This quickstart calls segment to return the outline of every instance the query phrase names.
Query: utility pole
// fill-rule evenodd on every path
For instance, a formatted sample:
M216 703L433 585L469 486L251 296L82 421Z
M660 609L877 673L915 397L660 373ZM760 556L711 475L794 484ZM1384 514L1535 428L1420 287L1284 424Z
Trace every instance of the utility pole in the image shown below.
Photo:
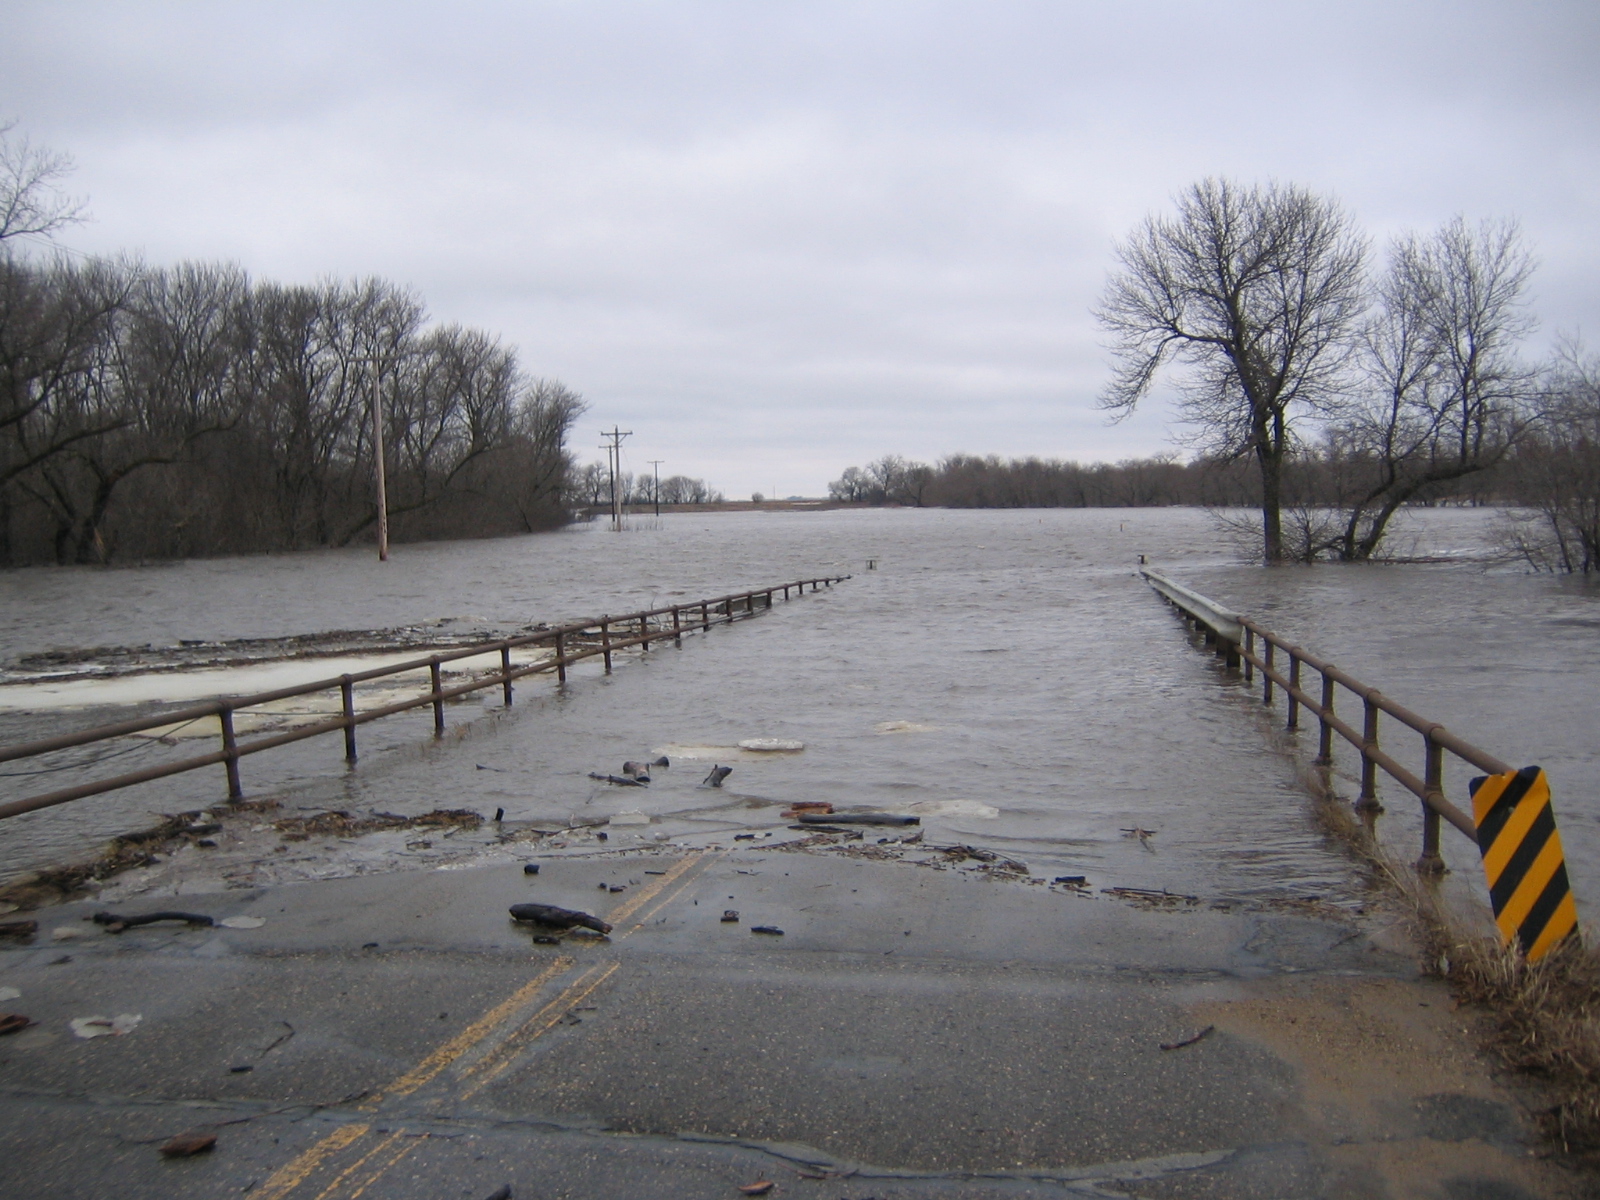
M376 361L371 362L371 403L377 518L378 557L380 561L388 561L388 518L386 496L385 458L383 430L384 423L380 379Z
M659 465L666 460L648 460L654 469L654 485L653 489L654 509L654 515L659 519L660 513L659 484Z
M620 448L623 437L632 436L632 431L622 431L614 425L613 431L601 431L601 435L609 440L603 447L607 449L610 468L610 491L614 530L621 531L621 508L617 488L617 479L620 463Z

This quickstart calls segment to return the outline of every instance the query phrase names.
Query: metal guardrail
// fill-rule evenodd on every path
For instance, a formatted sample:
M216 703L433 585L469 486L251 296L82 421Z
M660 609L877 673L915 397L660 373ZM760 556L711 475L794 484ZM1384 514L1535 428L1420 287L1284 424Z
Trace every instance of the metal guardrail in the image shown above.
M0 764L212 717L218 720L222 748L210 753L0 804L0 819L206 767L225 765L229 800L244 798L238 763L241 758L312 737L343 731L346 762L356 762L355 729L360 725L407 710L433 705L435 737L445 730L444 702L495 685L502 687L506 707L512 705L513 680L532 674L553 671L565 683L569 664L600 656L608 674L616 651L670 639L681 642L684 632L708 631L713 623L728 622L771 608L778 593L785 599L850 579L842 576L808 579L700 601L574 623L510 638L488 641L392 665L247 696L221 698L198 705L0 749ZM289 731L241 742L234 732L234 712L285 699L335 690L341 692L341 715ZM431 689L419 696L361 711L355 708L354 685L427 668L430 672ZM443 687L442 664L499 652L500 669L457 685ZM553 657L514 668L509 657L515 648L550 644Z
M1425 719L1300 646L1289 643L1253 621L1233 612L1151 570L1140 573L1205 639L1232 672L1241 669L1247 683L1260 672L1263 704L1272 705L1276 688L1282 690L1287 704L1287 730L1298 730L1301 708L1310 712L1319 722L1318 766L1331 767L1335 733L1359 751L1361 758L1361 784L1355 807L1370 827L1383 808L1377 796L1377 773L1380 769L1422 801L1423 847L1415 868L1420 872L1437 875L1445 869L1438 847L1441 818L1477 843L1477 831L1472 817L1447 799L1444 792L1444 755L1448 753L1490 775L1513 770L1510 765L1449 732L1442 724ZM1391 755L1380 742L1380 719L1384 714L1422 737L1422 775L1418 775ZM1353 694L1361 703L1361 725L1359 729L1337 713L1338 688ZM1301 685L1305 667L1318 674L1321 683L1316 695Z

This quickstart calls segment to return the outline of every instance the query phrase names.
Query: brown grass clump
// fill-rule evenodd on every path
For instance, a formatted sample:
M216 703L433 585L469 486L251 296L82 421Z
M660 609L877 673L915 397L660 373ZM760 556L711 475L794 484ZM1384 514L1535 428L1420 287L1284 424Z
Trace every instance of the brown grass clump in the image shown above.
M1572 938L1533 965L1497 938L1463 933L1430 882L1389 856L1332 787L1324 771L1306 772L1305 782L1316 798L1316 816L1322 828L1346 846L1385 885L1407 902L1426 972L1444 977L1459 1004L1476 1006L1487 1014L1492 1025L1485 1047L1508 1068L1539 1085L1549 1103L1534 1114L1544 1135L1564 1152L1600 1162L1600 954Z
M1483 1007L1494 1020L1488 1046L1508 1068L1540 1081L1551 1103L1534 1114L1544 1134L1567 1152L1600 1161L1600 955L1571 938L1534 964L1490 938L1460 937L1436 910L1424 916L1428 946L1458 1001Z

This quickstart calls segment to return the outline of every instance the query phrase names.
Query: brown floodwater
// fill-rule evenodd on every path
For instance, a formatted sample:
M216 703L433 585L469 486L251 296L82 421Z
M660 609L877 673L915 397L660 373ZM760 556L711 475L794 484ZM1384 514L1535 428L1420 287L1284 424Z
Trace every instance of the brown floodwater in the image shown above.
M562 690L546 679L525 680L509 714L492 691L450 708L450 735L435 743L427 709L362 727L360 766L346 771L337 735L244 760L246 792L279 797L290 810L334 807L416 813L439 807L505 808L507 820L594 819L637 808L673 837L780 828L779 807L802 799L920 814L931 840L974 842L1024 860L1035 873L1088 874L1093 885L1164 889L1207 897L1357 900L1355 870L1315 829L1292 759L1276 746L1259 700L1186 643L1182 629L1136 573L1139 557L1329 659L1505 760L1547 767L1579 899L1600 895L1600 810L1594 711L1600 680L1600 588L1469 562L1487 547L1492 513L1454 510L1409 514L1407 539L1441 563L1263 570L1245 563L1204 512L1180 509L1008 511L886 510L674 515L616 533L599 526L500 540L399 546L387 565L360 549L111 569L30 569L0 574L0 666L51 648L150 646L153 659L177 643L397 628L504 633L530 624L629 611L817 575L852 574L850 581L741 623L623 659L609 678L589 664ZM0 740L11 742L101 723L199 695L253 690L248 674L170 670L64 685L37 679L0 683ZM219 768L0 822L0 875L84 855L112 834L224 798ZM75 777L86 750L38 763L0 764L0 798L33 794ZM648 789L615 789L587 777L661 750L677 759ZM136 738L91 752L119 771L200 745L179 731L176 747ZM1416 803L1391 787L1382 827L1405 857L1415 856ZM266 665L272 679L318 677L349 668L314 659ZM803 751L769 755L736 749L746 738L796 739ZM1476 868L1471 843L1446 829L1452 865L1464 877ZM695 787L714 761L735 767L723 791ZM1463 772L1454 773L1450 794L1464 805Z

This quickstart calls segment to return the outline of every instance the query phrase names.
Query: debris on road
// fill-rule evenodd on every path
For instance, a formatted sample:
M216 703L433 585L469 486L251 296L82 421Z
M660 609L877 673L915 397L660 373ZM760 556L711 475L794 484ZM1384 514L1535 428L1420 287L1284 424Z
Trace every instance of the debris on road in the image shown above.
M1169 892L1165 890L1158 890L1119 886L1102 888L1102 893L1148 906L1163 907L1175 907L1179 905L1193 906L1201 903L1198 896Z
M0 1013L0 1036L19 1032L35 1023L32 1019L22 1014Z
M165 910L134 916L124 916L104 911L93 914L92 920L95 924L103 926L108 933L119 933L128 928L166 921L179 921L187 924L210 927L216 923L210 915Z
M540 864L534 863L528 863L523 866L523 874L530 876L538 875L540 871Z
M705 787L720 788L725 780L732 772L732 768L719 765L715 765L703 780L700 786Z
M826 814L801 812L797 818L799 823L809 825L829 824L842 825L920 826L920 816L870 812L866 813L836 813Z
M798 801L793 803L779 815L784 819L793 820L806 813L823 814L833 813L834 808L831 802L823 801Z
M768 925L760 925L750 927L750 931L754 934L761 934L783 936L784 932L781 928Z
M512 1190L509 1184L502 1186L484 1200L512 1200Z
M1214 1031L1215 1025L1208 1025L1196 1034L1189 1038L1173 1042L1160 1044L1161 1051L1170 1051L1193 1045L1201 1041Z
M757 835L753 833L745 833L743 834L737 834L734 836L734 840L755 840Z
M22 994L19 989L10 986L0 987L0 1002L20 999Z
M737 910L725 910L720 920L725 923L733 923L739 921L739 914Z
M123 1014L113 1017L96 1016L72 1018L69 1023L75 1035L80 1038L89 1039L105 1036L122 1036L136 1028L142 1020L142 1014Z
M624 775L644 783L650 782L650 771L651 763L635 761L626 761L621 768Z
M418 816L410 817L387 813L374 813L368 816L356 817L343 810L335 810L304 817L283 818L272 822L272 828L289 840L305 840L313 835L333 835L346 836L382 830L451 827L475 829L482 825L484 819L477 811L465 809L439 809Z
M215 923L219 926L232 929L254 929L262 927L266 923L263 918L241 915L225 918Z
M0 938L10 938L22 940L31 939L37 931L38 923L34 920L14 920L0 922Z
M167 1158L190 1157L210 1150L215 1146L217 1139L216 1134L192 1132L179 1135L171 1139L159 1148L161 1154Z
M1055 877L1052 881L1053 883L1079 889L1087 887L1087 880L1086 876L1078 875L1072 875L1068 876L1061 876Z
M514 920L565 929L576 927L587 928L603 934L609 934L613 927L609 924L590 914L549 905L533 903L511 904L509 911Z
M739 1185L738 1190L743 1194L749 1196L758 1196L765 1195L771 1191L775 1185L772 1181L762 1180L746 1185Z

